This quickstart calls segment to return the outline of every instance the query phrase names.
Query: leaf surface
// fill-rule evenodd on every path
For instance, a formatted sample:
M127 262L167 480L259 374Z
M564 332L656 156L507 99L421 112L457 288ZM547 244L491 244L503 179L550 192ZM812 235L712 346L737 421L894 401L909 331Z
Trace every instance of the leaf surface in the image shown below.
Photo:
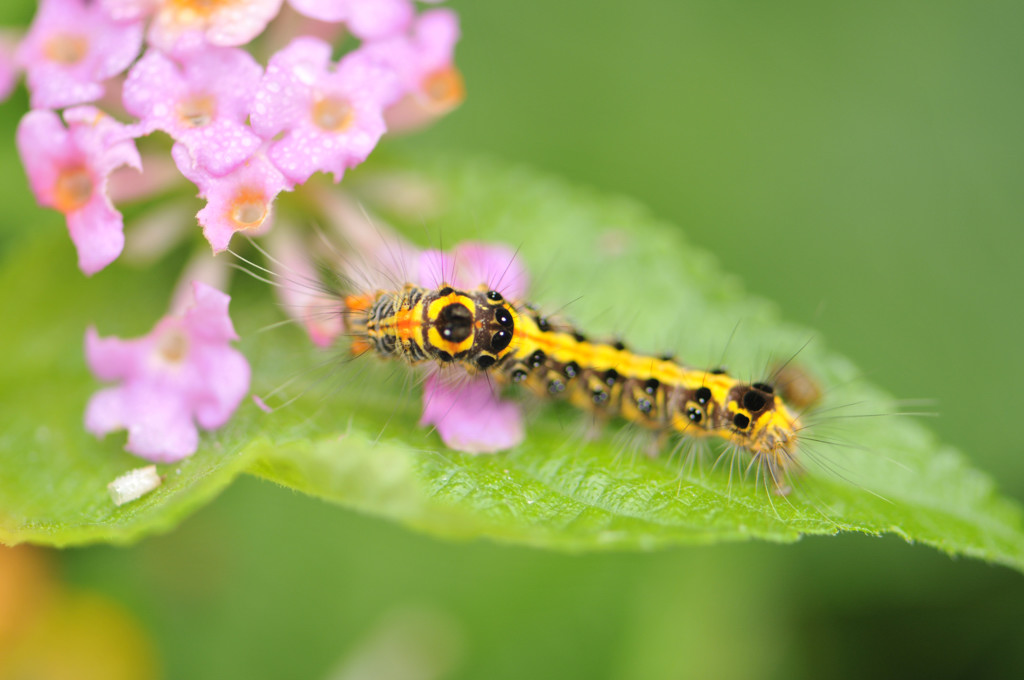
M118 474L146 463L122 452L123 434L97 441L81 429L85 402L98 385L83 365L81 342L86 325L126 337L144 334L162 313L175 275L173 262L143 271L119 264L88 280L67 266L69 244L52 235L11 251L0 275L0 301L7 330L0 339L0 423L0 541L59 545L132 541L153 532L170 530L245 471L359 511L390 518L439 537L493 539L559 550L631 549L749 539L792 541L805 534L892 533L955 553L1024 568L1024 543L1018 506L997 495L989 478L969 467L961 454L938 443L917 418L901 416L893 398L865 382L850 362L831 353L809 331L781 322L773 305L750 296L709 255L688 245L680 229L658 222L630 201L604 197L528 171L480 161L435 160L416 164L438 206L436 213L417 219L369 202L394 224L448 245L468 239L511 243L533 273L535 298L546 310L562 310L593 337L622 336L638 351L673 352L695 367L726 364L734 375L756 380L796 352L796 363L822 385L826 395L817 418L811 413L802 453L808 469L785 498L771 493L745 470L747 460L712 446L699 464L689 446L651 458L640 432L612 425L595 437L590 419L563 405L527 404L528 439L513 452L474 457L445 449L434 432L418 428L420 390L406 368L370 360L346 361L340 349L318 354L294 326L258 332L279 319L267 287L247 279L235 282L231 312L254 370L254 392L283 394L290 403L267 415L247 399L227 428L204 435L199 453L179 465L159 466L166 480L159 490L117 509L104 489ZM370 197L376 181L401 168L378 167L355 177L352 187Z

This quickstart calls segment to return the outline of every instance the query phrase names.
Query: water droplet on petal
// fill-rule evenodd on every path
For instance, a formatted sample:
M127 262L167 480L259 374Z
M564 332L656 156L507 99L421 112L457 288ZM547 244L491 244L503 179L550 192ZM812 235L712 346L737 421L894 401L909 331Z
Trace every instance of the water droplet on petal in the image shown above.
M267 215L270 208L263 192L250 188L243 188L238 191L231 203L230 212L230 219L234 224L236 230L252 229L261 226Z

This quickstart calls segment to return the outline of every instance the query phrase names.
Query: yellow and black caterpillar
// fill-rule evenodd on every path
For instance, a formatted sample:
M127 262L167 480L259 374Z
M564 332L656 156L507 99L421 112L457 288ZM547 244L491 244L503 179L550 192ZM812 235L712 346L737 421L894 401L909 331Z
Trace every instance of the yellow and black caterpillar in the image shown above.
M621 344L592 341L566 322L546 318L530 305L507 300L498 292L485 286L472 292L446 286L431 288L408 284L401 290L344 296L343 315L353 340L352 353L374 352L382 357L414 364L425 362L462 366L471 374L486 372L502 384L521 384L538 395L566 400L575 406L601 416L618 417L659 433L698 437L715 436L749 452L779 486L788 472L798 468L797 443L801 423L768 383L743 383L719 370L699 370L688 367L671 358L637 354Z

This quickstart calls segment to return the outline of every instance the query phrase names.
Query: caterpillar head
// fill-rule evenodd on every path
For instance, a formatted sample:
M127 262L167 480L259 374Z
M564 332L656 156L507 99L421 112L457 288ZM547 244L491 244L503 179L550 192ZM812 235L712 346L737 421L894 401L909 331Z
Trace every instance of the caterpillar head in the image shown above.
M514 308L499 292L485 288L475 292L458 291L450 287L443 287L435 292L427 304L426 345L435 358L444 363L456 361L465 366L481 370L485 370L498 363L511 352L517 316Z
M778 485L786 473L799 467L796 457L799 421L769 384L755 383L750 385L738 384L730 389L725 405L724 413L729 440L749 450L754 457L765 466Z

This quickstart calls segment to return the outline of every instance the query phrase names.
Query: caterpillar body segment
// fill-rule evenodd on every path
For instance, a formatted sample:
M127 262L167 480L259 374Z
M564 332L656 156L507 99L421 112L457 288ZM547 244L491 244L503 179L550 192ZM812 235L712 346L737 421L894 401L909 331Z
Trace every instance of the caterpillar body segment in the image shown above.
M501 384L520 385L539 396L564 400L581 409L603 417L619 417L650 430L692 437L718 437L749 452L780 487L785 473L799 468L797 453L799 419L767 383L744 383L721 371L692 369L673 359L632 352L621 343L592 341L567 322L546 318L531 306L507 301L499 292L483 287L475 291L457 290L449 286L434 288L407 285L400 291L379 291L374 294L350 296L345 299L346 322L354 339L353 352L373 351L382 357L414 364L431 361L446 365L458 364L471 374L486 372Z

